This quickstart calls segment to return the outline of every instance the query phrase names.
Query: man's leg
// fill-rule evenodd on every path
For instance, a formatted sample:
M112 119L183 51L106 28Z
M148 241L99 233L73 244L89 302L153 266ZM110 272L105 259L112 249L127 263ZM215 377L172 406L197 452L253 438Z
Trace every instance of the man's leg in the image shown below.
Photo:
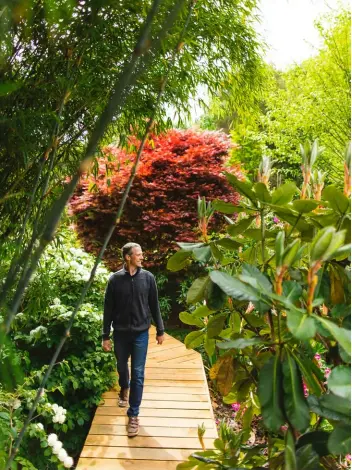
M119 402L120 406L127 406L128 394L128 390L130 386L129 376L128 361L132 351L132 339L130 334L126 332L120 332L116 331L114 334L114 350L116 358L117 364L117 369L119 377L120 394L120 398Z
M142 399L144 381L145 365L147 353L149 336L149 331L147 330L135 334L132 347L131 358L131 384L129 402L130 406L127 413L129 417L137 417L139 413L139 409Z

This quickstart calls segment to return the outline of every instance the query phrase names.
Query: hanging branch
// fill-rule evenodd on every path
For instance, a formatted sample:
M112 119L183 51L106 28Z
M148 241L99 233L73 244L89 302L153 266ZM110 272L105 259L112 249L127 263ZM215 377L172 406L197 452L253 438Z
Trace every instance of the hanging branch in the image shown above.
M24 424L13 447L11 454L5 466L5 470L9 470L23 438L26 430L33 416L42 394L43 390L65 342L70 335L70 331L78 311L94 279L97 268L101 261L107 246L114 231L121 218L125 204L132 186L145 143L152 126L164 92L168 77L174 63L177 54L181 49L181 42L190 20L193 9L196 1L192 0L190 6L189 12L178 42L169 61L168 67L155 103L154 108L148 122L141 142L137 153L136 160L133 166L129 180L124 192L123 196L113 222L110 227L95 263L91 271L89 279L82 290L80 297L74 309L67 327L63 336L51 360L47 370L36 395L35 399Z

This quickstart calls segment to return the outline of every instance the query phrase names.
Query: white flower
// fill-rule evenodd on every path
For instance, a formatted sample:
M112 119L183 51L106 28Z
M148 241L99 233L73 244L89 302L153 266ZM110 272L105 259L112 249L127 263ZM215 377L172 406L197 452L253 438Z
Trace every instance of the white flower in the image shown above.
M52 404L51 406L55 413L57 413L57 412L59 409L59 405L56 404Z
M21 401L19 399L15 399L13 402L13 408L14 410L18 409L21 405Z
M38 429L43 430L44 430L44 427L42 423L37 423L35 424Z
M64 462L64 461L68 456L66 450L62 448L59 452L58 455L59 460L62 462Z
M55 298L53 301L53 305L60 305L61 303L60 299L59 298Z
M17 313L15 318L19 319L20 318L24 316L24 313L23 312L19 312Z
M53 453L57 455L59 454L59 453L62 449L63 445L61 441L56 441L54 444L53 449Z
M63 424L64 423L66 418L64 414L57 416L57 422L61 424Z
M72 457L67 456L65 460L63 462L65 468L70 468L72 467L74 462Z
M52 423L57 423L58 421L58 416L56 415L54 415L52 421L54 422Z
M48 444L52 447L55 443L56 442L58 441L58 438L56 434L53 433L48 436Z

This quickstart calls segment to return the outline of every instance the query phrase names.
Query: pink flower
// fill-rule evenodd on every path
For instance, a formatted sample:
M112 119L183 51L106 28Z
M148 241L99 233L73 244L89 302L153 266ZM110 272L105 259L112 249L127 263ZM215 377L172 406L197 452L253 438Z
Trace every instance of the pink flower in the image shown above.
M274 216L273 218L273 222L276 224L280 222L280 219L278 217Z
M348 462L351 462L352 458L351 459L351 454L347 454L345 457Z
M215 419L216 426L217 425L221 424L220 423L220 420L219 419Z
M331 372L331 369L330 368L326 368L324 372L325 379L326 378L328 378Z
M303 381L303 387L304 395L306 398L309 394L309 390L305 383Z
M234 403L231 405L231 409L232 408L234 412L238 412L241 406L241 404L239 403Z
M287 425L284 425L280 427L280 430L283 432L287 431L288 427Z
M314 357L318 362L321 358L321 355L319 354L315 354Z

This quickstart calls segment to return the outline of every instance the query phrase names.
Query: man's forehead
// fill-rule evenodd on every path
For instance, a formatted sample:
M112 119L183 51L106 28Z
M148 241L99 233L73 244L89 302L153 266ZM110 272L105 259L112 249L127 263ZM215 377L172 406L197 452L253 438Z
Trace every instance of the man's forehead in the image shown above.
M132 254L138 254L142 253L142 249L139 247L133 247L132 252Z

